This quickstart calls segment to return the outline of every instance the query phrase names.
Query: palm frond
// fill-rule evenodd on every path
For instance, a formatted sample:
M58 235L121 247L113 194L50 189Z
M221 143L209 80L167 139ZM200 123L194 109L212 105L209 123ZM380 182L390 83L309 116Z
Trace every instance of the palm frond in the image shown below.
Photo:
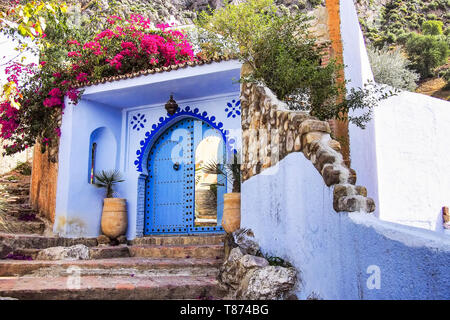
M105 188L106 190L106 197L109 198L113 197L113 186L116 184L124 181L121 176L120 172L117 170L102 170L101 172L94 175L95 179L94 187L95 186L99 188Z

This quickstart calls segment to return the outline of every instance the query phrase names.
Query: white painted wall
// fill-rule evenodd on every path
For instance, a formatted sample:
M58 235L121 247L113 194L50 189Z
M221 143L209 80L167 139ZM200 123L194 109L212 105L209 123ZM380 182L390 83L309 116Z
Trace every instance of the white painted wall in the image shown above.
M322 177L302 153L292 153L282 160L277 167L271 168L243 183L242 190L242 227L251 228L264 253L288 259L300 272L301 283L296 291L299 298L304 299L314 293L323 299L450 299L450 275L447 270L450 263L450 239L445 235L421 229L381 221L375 217L364 213L336 213L332 208L333 190L325 186ZM380 268L380 289L371 289L366 284L373 272L369 268Z
M369 195L376 201L377 209L375 213L379 219L443 232L441 207L450 205L450 146L448 139L450 132L450 103L415 93L404 92L397 96L381 102L374 110L373 119L366 129L362 130L353 125L349 127L350 139L351 165L356 170L359 184L367 187ZM373 78L362 35L353 2L343 0L341 4L341 30L344 48L345 77L351 80L348 88L361 86Z
M414 93L404 92L399 95L381 103L376 110L375 124L379 191L380 207L379 215L380 219L442 232L443 228L442 211L442 206L450 206L450 144L448 140L450 136L450 103L445 101Z

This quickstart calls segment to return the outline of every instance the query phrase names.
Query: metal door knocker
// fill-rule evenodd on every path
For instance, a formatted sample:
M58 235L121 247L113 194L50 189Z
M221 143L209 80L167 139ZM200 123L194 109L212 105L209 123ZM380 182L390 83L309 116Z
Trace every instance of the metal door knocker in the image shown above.
M180 165L177 161L173 166L173 169L176 171L178 171L180 167Z

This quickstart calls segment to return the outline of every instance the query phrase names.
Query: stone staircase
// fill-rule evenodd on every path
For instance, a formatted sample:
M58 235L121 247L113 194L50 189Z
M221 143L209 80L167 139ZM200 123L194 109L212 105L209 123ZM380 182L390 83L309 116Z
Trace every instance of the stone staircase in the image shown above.
M46 221L38 216L36 212L30 207L29 202L30 177L17 174L10 175L7 175L0 178L0 232L34 234L43 234L46 229Z
M97 238L81 238L75 239L52 236L51 225L42 218L29 206L30 178L14 172L0 177L0 298L60 300L67 299L221 299L225 294L220 288L216 279L224 257L224 235L175 236L153 236L136 239L125 244L113 246L100 244ZM89 260L44 260L40 252L48 248L61 247L70 247L82 244L89 253Z
M218 286L217 278L219 267L223 262L224 251L223 247L224 235L176 236L154 236L139 238L122 245L112 246L97 246L97 239L72 239L25 234L0 234L0 243L13 248L16 256L26 256L29 260L16 260L8 259L0 260L0 297L10 297L20 299L165 299L222 299L226 293ZM81 244L89 247L89 260L35 260L42 249L58 246L71 246Z

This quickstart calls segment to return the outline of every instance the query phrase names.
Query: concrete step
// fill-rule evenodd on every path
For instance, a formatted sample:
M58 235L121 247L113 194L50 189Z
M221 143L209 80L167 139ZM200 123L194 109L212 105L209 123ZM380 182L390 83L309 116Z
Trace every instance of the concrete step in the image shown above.
M183 259L188 258L214 258L219 259L223 258L224 254L224 249L223 245L162 245L164 246L156 245L134 245L129 247L130 255L133 257L140 257L163 258L179 258Z
M21 299L60 300L82 299L93 300L118 300L181 299L219 299L223 297L224 293L220 288L215 277L195 276L85 276L78 278L74 277L55 277L50 280L45 277L18 277L0 278L0 296ZM79 278L79 286L76 283Z
M96 246L97 244L97 238L75 238L49 237L37 235L23 234L18 234L0 233L0 243L3 243L15 249L42 249L51 247L62 246L66 247L75 245L79 244L83 244L89 247Z
M134 245L214 245L223 244L225 236L224 234L206 234L204 235L168 236L147 236L139 238L133 239L130 243Z
M32 261L12 260L0 260L0 277L18 277L23 276L50 277L67 276L73 273L77 269L80 275L107 275L136 276L140 275L153 276L183 275L184 276L192 275L199 276L217 276L219 267L223 261L222 259L212 259L208 258L198 259L193 258L187 259L165 259L143 258L114 258L110 259L88 260L62 261L48 261L36 260Z

